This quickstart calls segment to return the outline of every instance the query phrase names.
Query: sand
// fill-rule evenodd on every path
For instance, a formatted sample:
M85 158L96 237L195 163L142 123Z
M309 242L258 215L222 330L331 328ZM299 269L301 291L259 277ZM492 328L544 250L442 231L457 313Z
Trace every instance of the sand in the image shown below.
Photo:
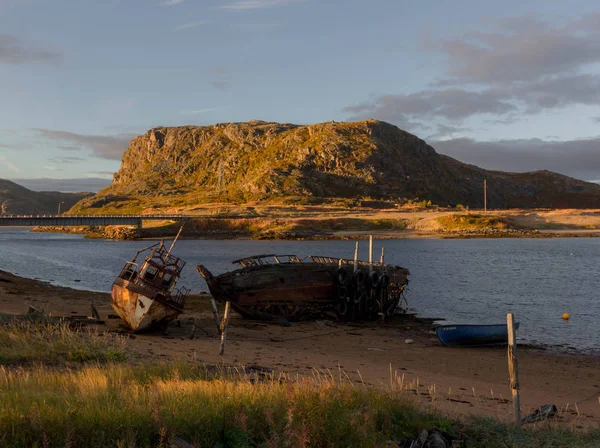
M334 378L347 374L354 381L378 387L389 387L391 377L404 378L405 394L449 412L489 415L505 420L512 419L506 348L448 348L441 345L433 333L431 322L408 316L397 317L384 324L343 324L330 320L296 323L289 326L243 320L234 313L229 325L228 342L224 356L218 356L219 342L214 322L208 308L208 296L191 296L185 314L180 317L180 327L172 323L166 337L155 331L128 336L128 347L134 354L134 360L159 360L180 359L209 364L254 365L293 375L308 376L329 371ZM521 346L518 351L522 409L524 413L544 404L553 403L563 410L560 420L573 427L597 427L600 423L600 400L596 394L600 393L600 357L582 354L566 354L538 348ZM109 318L112 313L109 294L65 288L0 272L0 313L19 314L26 313L28 303L56 316L90 315L90 300L94 302L106 324L98 327L103 331L124 332L119 319ZM198 323L194 339L190 339L194 321Z

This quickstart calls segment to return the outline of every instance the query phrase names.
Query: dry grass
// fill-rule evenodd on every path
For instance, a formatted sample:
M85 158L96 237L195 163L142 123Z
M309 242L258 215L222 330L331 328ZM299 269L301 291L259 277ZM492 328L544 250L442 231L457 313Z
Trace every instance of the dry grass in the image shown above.
M322 219L306 218L242 218L220 217L218 218L196 218L188 220L185 225L183 232L183 237L237 237L260 238L290 238L308 236L327 236L337 231L354 230L366 231L373 230L406 230L406 220L402 219L368 218L339 218L335 217ZM143 237L159 237L176 233L181 224L175 223L159 227L143 228Z
M487 229L493 228L496 229L506 229L508 226L507 221L505 217L476 214L455 214L451 215L446 215L437 218L437 221L441 224L443 228L451 230L457 230L462 229L466 230Z
M418 380L409 383L396 373L391 374L389 389L373 388L351 382L343 372L315 371L311 378L289 378L285 376L248 374L242 369L222 368L210 369L194 363L132 365L89 365L79 369L54 370L47 367L8 369L0 367L0 446L23 447L85 446L90 447L167 447L176 438L182 438L197 447L232 446L298 447L319 446L391 446L387 442L412 439L422 430L437 427L467 442L468 447L570 447L583 448L600 446L600 431L574 432L563 426L546 424L526 429L504 424L493 418L472 418L458 420L417 404L410 399L419 388Z
M77 362L100 362L121 361L127 358L124 339L106 334L101 334L94 329L88 328L74 329L65 321L35 315L24 318L0 316L0 364L41 363L56 363L68 361Z

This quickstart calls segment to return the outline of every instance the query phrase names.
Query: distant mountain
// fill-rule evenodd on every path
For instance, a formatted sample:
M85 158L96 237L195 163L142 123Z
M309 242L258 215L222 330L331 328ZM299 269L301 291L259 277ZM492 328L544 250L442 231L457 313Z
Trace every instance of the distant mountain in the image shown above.
M70 192L91 192L95 193L111 184L111 180L103 178L76 178L62 179L38 178L36 179L9 179L12 181L24 187L34 191L47 191Z
M57 214L59 202L61 207L61 212L65 212L71 208L74 204L83 199L93 195L93 193L72 193L50 192L34 192L11 181L0 179L0 215L21 214Z
M441 206L461 204L473 207L483 207L483 181L487 179L489 208L538 207L566 208L600 207L600 186L551 172L510 173L485 170L439 154L423 140L390 124L374 120L349 123L330 122L304 126L257 121L219 124L208 126L161 127L153 129L132 140L123 157L122 164L111 185L94 196L81 201L73 210L87 212L136 210L168 205L185 206L214 202L284 201L291 197L306 200L333 198L415 199L428 200Z

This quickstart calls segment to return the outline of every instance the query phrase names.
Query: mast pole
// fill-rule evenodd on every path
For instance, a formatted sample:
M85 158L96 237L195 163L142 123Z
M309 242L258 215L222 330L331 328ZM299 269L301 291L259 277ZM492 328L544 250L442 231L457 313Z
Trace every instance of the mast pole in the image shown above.
M169 256L173 248L181 233L183 229L184 225L185 224L182 224L178 232L169 249L167 253L167 257Z

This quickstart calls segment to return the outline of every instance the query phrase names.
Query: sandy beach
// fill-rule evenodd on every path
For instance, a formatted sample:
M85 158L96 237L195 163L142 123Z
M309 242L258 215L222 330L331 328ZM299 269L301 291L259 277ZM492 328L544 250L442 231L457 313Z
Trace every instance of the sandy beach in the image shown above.
M128 347L137 359L154 360L180 359L208 364L254 365L291 375L309 376L317 374L348 375L353 381L389 388L390 377L403 384L407 394L441 409L462 414L483 414L509 421L512 410L505 348L485 348L455 349L443 347L434 335L432 322L408 316L399 316L383 324L341 324L332 319L283 325L244 320L235 314L230 322L227 347L224 356L218 356L219 342L206 295L190 297L185 314L170 326L166 337L158 331L129 335ZM560 419L574 427L597 427L600 423L600 358L592 355L561 353L541 348L521 346L519 350L521 401L524 414L540 405L552 403L562 410ZM27 312L28 304L56 316L90 315L90 301L94 302L105 324L97 326L100 331L125 333L119 319L113 317L109 294L71 289L0 272L0 313L19 314ZM190 338L195 326L194 339Z

